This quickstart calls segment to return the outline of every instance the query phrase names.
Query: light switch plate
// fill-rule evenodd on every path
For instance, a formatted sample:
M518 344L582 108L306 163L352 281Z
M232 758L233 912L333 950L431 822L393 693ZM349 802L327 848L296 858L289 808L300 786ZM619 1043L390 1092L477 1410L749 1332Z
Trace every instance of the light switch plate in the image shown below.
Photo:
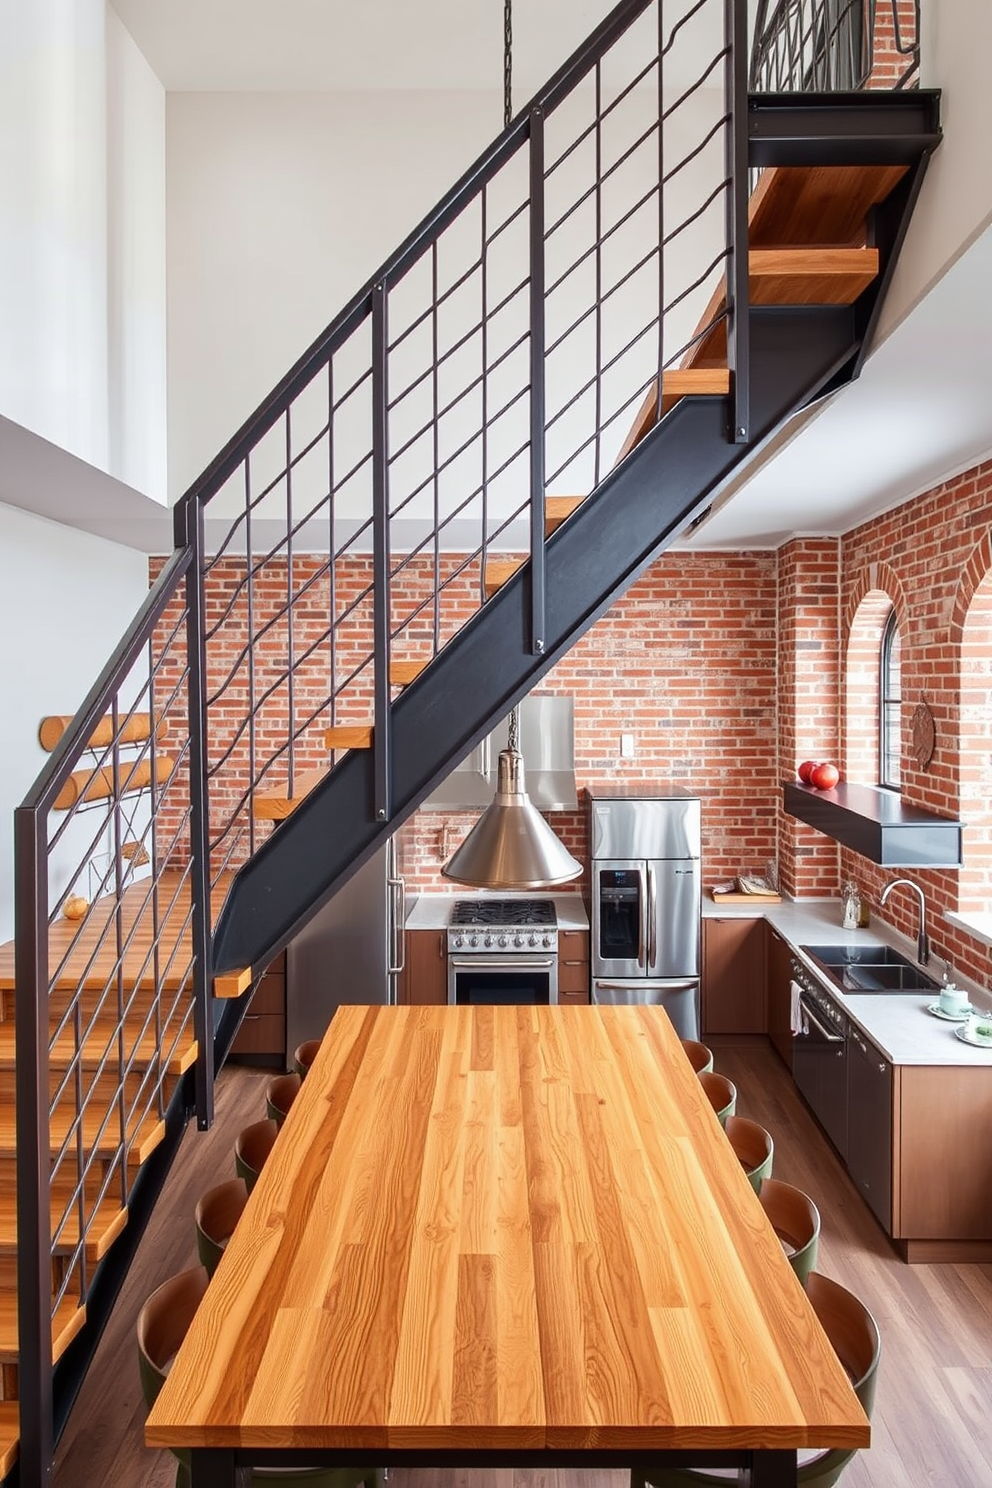
M630 759L635 758L635 741L633 733L622 733L620 737L620 750L621 758Z

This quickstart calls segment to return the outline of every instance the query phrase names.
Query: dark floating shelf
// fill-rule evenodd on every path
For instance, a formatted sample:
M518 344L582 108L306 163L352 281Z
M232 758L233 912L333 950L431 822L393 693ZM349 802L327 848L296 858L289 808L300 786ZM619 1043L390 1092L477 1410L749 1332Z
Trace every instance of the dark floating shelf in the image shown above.
M784 783L784 807L786 812L877 864L894 868L936 868L959 867L962 862L962 823L904 803L898 794L875 787L843 783L828 791L819 791L795 781Z

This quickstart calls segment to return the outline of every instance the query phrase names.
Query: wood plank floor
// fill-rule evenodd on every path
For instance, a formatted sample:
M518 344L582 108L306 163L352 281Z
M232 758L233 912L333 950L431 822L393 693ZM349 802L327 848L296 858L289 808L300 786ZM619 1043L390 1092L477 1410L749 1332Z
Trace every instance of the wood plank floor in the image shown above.
M775 1174L804 1187L820 1206L823 1222L820 1268L857 1291L874 1311L883 1335L883 1352L871 1450L858 1456L842 1479L846 1488L992 1488L992 1441L988 1402L992 1393L992 1266L905 1266L896 1256L803 1105L776 1054L761 1040L747 1043L716 1042L716 1066L739 1086L739 1113L757 1118L772 1131L776 1144ZM143 1298L163 1279L195 1261L192 1215L198 1193L233 1172L233 1145L238 1129L260 1116L266 1073L236 1068L222 1073L217 1092L217 1122L207 1135L190 1130L62 1440L57 1459L53 1488L171 1488L176 1476L173 1458L143 1448L144 1409L135 1364L134 1322ZM626 1488L626 1475L606 1472L457 1472L392 1470L389 1488Z

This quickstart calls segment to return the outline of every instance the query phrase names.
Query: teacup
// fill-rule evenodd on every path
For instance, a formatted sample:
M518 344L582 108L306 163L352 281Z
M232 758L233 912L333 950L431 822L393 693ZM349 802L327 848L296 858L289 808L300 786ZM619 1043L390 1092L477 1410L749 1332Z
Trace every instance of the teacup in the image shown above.
M969 1035L977 1041L988 1044L992 1047L992 1012L973 1010L969 1017L967 1027Z
M939 1006L941 1011L948 1014L962 1014L968 1010L969 1004L968 995L966 991L953 985L949 985L941 988L939 995Z

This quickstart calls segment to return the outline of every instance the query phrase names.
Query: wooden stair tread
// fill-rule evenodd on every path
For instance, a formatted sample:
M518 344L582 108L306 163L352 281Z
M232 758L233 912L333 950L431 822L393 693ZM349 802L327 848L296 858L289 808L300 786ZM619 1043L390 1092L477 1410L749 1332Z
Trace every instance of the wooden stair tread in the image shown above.
M85 1307L78 1305L76 1299L67 1296L59 1304L53 1316L53 1362L59 1358L84 1324L86 1314ZM3 1289L0 1293L0 1361L12 1363L16 1362L18 1350L17 1298L15 1293Z
M329 773L330 765L323 765L313 769L295 772L292 791L290 792L287 783L265 791L256 791L253 798L253 814L256 820L282 821L286 819L296 807Z
M86 1250L87 1259L92 1264L101 1260L127 1223L128 1211L115 1199L105 1198L94 1214L90 1204L86 1204L86 1221L87 1225ZM16 1196L11 1193L1 1193L0 1198L0 1254L17 1254L18 1228ZM66 1218L54 1247L55 1253L64 1253L75 1249L80 1237L78 1209L74 1205ZM54 1235L62 1221L67 1201L65 1195L52 1194L50 1234Z
M419 658L399 658L390 661L389 676L391 686L406 686L413 682L430 663L431 657L421 657Z
M99 1140L96 1135L107 1111L94 1097L84 1115L82 1125L84 1151L105 1158L114 1157L118 1147L119 1120L115 1112ZM132 1115L127 1126L130 1154L136 1162L144 1162L161 1141L165 1131L165 1123L153 1113L137 1118ZM59 1104L50 1120L50 1153L54 1158L62 1147L75 1115L64 1100ZM16 1125L14 1108L5 1104L0 1107L0 1158L11 1159L16 1156Z
M113 798L115 794L115 771L111 764L94 770L85 768L73 772L58 794L53 804L56 810L66 810L82 803ZM147 758L138 760L121 760L117 772L120 794L131 793L149 786L152 782L152 761ZM157 755L154 764L155 784L166 784L172 773L175 763L170 756Z
M878 275L879 251L873 248L811 247L788 246L768 249L752 249L749 255L751 303L757 305L783 305L852 304Z
M585 500L585 496L545 496L545 537L550 536Z
M706 367L690 366L667 370L663 379L662 414L667 413L683 396L727 396L730 388L730 373L726 364ZM617 465L657 421L657 386L654 382L646 393L617 457Z
M151 713L136 713L125 719L119 720L116 737L119 743L134 743L147 741L151 734ZM42 748L50 752L54 750L72 723L74 715L50 715L41 720L38 737ZM93 731L86 745L89 749L107 748L113 743L115 736L112 717L108 715L103 718ZM161 741L167 730L165 720L159 720L156 737Z
M752 248L815 244L859 247L865 243L865 223L868 211L889 195L909 168L903 165L861 166L774 167L763 171L749 202L749 243Z
M95 1069L101 1061L114 1034L114 1025L98 1023L83 1044L81 1064L84 1069ZM171 1051L166 1068L170 1074L180 1075L194 1064L197 1056L197 1045L188 1027ZM125 1027L124 1040L127 1059L145 1067L153 1060L156 1046L154 1029L150 1029L137 1040ZM16 1069L16 1026L13 1020L0 1022L0 1071L8 1072ZM53 1070L66 1069L75 1055L75 1037L71 1028L61 1034L50 1050L50 1066ZM175 1038L167 1026L164 1031L164 1046L168 1050Z
M372 724L352 725L336 725L325 730L325 745L329 750L350 749L368 749L372 747L373 729Z
M507 559L487 559L485 565L484 590L486 598L490 598L528 561L526 557L516 557Z
M0 1400L0 1478L6 1477L17 1460L19 1445L19 1405L17 1400Z

